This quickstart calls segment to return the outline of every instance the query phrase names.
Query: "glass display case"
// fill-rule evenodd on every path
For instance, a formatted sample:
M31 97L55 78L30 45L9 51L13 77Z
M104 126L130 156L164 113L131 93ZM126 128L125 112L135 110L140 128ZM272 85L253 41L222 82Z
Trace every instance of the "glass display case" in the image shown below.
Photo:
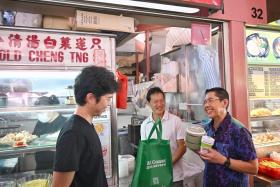
M52 168L52 161L54 154L56 139L64 121L74 112L75 104L73 97L73 87L74 79L79 71L68 71L32 70L32 72L25 70L0 70L0 91L1 95L0 118L0 158L0 171L2 175L11 173L38 169L39 170ZM35 162L30 161L35 158Z
M57 138L65 120L74 113L76 103L74 97L74 80L83 67L94 65L103 66L113 72L115 71L115 39L113 35L109 35L95 34L83 32L71 32L52 30L0 27L1 32L0 53L0 176L0 182L10 178L18 180L24 177L35 177L35 173L52 173ZM93 119L93 123L100 139L106 176L109 184L112 185L117 182L117 174L115 170L117 167L117 146L114 140L117 138L115 98L114 98L104 113Z
M277 53L275 53L275 48L274 43L278 41L279 31L251 28L246 28L246 46L247 52L248 74L248 88L249 100L250 124L254 143L257 149L258 158L259 157L269 156L272 151L280 152L280 85L280 74L279 59ZM260 41L260 46L256 41Z
M250 102L250 113L251 121L250 121L254 144L258 147L277 145L279 145L280 143L280 109L280 99L274 98L262 98L264 99L259 98L257 99L251 98L249 104Z

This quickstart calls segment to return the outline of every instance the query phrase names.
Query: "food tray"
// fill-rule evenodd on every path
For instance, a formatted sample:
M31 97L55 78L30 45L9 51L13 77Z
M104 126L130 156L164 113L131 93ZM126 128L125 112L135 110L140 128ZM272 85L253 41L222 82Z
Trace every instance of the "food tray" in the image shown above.
M44 173L39 173L37 174L29 175L25 177L18 179L18 187L50 187L51 185L52 180L52 176L50 174Z
M10 133L1 138L0 139L0 145L4 145L5 146L7 145L12 146L18 141L23 141L28 143L32 141L38 137L36 135L32 135L32 134L26 131L22 131L20 132L16 132ZM17 134L21 134L22 138L21 139L17 139L17 141L15 138Z
M280 143L280 136L278 132L272 132L274 133L270 132L272 133L261 133L253 134L253 141L255 145L267 145L271 144Z
M259 171L257 171L261 174L266 175L274 179L280 179L280 162L278 161L276 161L270 158L261 158L257 161L259 161ZM269 166L266 164L264 163L274 163L276 164L271 164L271 166Z

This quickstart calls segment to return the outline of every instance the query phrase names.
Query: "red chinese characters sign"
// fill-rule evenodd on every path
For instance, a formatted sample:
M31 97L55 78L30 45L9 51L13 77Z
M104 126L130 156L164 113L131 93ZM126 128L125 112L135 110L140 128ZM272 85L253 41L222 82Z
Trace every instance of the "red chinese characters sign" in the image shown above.
M83 35L63 33L41 32L33 31L35 32L11 30L0 30L0 65L37 65L60 66L81 66L96 65L111 68L111 60L112 48L110 38L91 35Z

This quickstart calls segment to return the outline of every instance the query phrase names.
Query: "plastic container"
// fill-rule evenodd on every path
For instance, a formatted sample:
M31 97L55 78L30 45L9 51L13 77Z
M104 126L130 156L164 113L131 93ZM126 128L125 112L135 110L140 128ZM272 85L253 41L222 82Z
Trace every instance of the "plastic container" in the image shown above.
M278 179L279 181L280 177L280 163L279 161L276 161L270 158L261 158L258 160L259 164L259 168L258 172L261 174L266 175L274 179ZM264 161L270 162L274 162L279 165L279 167L277 168L269 166L268 167L265 163L264 165Z
M133 172L135 167L135 157L131 155L127 154L125 155L118 155L119 157L119 159L127 160L128 162L128 164L129 172Z
M121 157L121 155L119 155L118 158L118 170L119 178L121 178L128 177L129 175L129 164L127 159Z
M186 131L186 142L187 148L188 148L195 151L200 150L201 139L206 133L206 131L199 125L193 125L189 127L188 127Z
M202 151L204 149L212 148L213 144L214 146L215 139L209 136L202 136L200 150Z
M200 150L200 144L193 143L187 142L186 141L187 147L187 148L193 150L193 151L197 151Z

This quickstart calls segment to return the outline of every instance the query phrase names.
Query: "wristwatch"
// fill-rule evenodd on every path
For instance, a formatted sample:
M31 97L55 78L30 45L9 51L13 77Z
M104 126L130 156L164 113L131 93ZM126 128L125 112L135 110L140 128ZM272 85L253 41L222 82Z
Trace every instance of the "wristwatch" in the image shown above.
M231 163L230 162L230 157L227 157L227 158L223 165L227 168L229 168Z

